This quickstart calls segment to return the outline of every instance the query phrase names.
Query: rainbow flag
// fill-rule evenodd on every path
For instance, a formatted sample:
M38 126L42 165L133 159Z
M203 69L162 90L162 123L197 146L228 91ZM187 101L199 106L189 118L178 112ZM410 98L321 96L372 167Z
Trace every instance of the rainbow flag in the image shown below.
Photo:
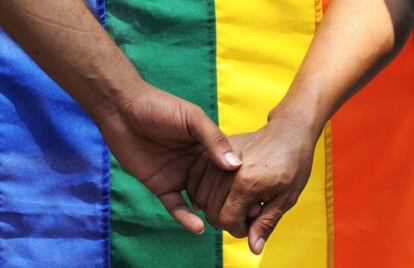
M216 267L283 268L414 267L414 217L412 211L414 200L414 159L412 155L414 128L414 37L406 46L392 65L342 108L327 125L317 145L312 175L296 206L285 215L270 238L262 255L256 256L249 252L246 239L235 239L225 232L208 226L204 235L195 235L184 230L172 219L156 197L135 179L125 172L110 152L92 121L72 99L28 57L29 56L0 29L0 267ZM147 82L199 105L228 135L254 131L266 124L267 114L285 95L307 51L323 12L322 0L203 0L89 0L88 5Z

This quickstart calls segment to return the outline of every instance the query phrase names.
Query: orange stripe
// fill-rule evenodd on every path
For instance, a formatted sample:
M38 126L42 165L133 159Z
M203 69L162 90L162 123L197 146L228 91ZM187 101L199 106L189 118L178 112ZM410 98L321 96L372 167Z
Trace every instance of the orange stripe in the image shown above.
M323 0L322 2L323 10L326 10L327 6L328 6L329 0Z
M325 127L325 133L324 131L325 139L325 190L326 206L327 228L327 268L334 268L334 218L333 181L333 174L332 151L332 131L331 122L329 121Z
M413 155L414 147L414 43L410 40L397 59L360 93L346 104L333 119L333 161L335 199L334 200L335 216L335 268L362 267L388 267L414 267L414 159Z
M330 120L326 125L324 133L325 139L325 193L326 211L327 233L327 268L334 268L334 204L333 175L332 142L332 124ZM320 14L316 21L318 26L328 5L328 0L321 0L316 6L316 10L320 7L319 14Z

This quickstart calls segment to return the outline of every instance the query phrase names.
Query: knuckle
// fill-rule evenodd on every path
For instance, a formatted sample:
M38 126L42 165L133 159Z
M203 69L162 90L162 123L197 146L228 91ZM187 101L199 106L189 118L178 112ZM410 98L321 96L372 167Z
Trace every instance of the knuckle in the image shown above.
M275 229L276 225L276 218L270 217L264 217L266 218L262 218L260 222L258 224L260 229L261 228L266 234L270 235L273 230Z
M204 111L199 107L195 105L193 105L187 110L188 112L186 113L187 117L187 121L190 127L191 128L195 129L196 127L201 121L204 117Z
M243 173L240 173L240 174L237 178L233 187L237 194L245 194L247 191L252 190L252 181L250 177Z
M290 170L283 169L285 170L280 170L278 175L277 177L278 183L277 181L278 186L280 189L284 189L288 188L291 184L293 180L294 176Z
M242 172L238 176L233 186L234 191L238 194L242 196L244 196L250 194L258 194L262 192L266 188L263 181L260 180L260 178L253 176L250 175Z
M219 130L216 130L214 133L212 138L215 143L221 144L225 144L227 143L227 139L225 135Z
M193 121L193 122L197 122L197 124L201 120L206 116L204 112L201 107L200 107L196 105L190 105L189 108L189 113L188 113L190 117Z
M203 109L199 106L197 105L191 104L192 109L198 114L200 115L204 115L205 114Z
M234 196L232 197L232 201L234 201L238 202L239 195L240 196L244 196L246 194L248 187L247 188L246 184L240 183L234 183L231 190L235 193L236 197Z
M219 223L222 227L222 228L227 230L232 229L232 225L233 227L236 223L237 222L235 218L226 214L221 214L219 217Z

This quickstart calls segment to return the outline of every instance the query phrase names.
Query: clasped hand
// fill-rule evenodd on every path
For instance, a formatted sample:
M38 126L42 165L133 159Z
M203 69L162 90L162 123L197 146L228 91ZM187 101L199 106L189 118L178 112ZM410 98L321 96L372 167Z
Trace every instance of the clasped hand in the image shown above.
M309 177L316 139L304 124L284 111L275 109L272 118L266 126L255 132L227 138L205 114L199 107L146 84L148 88L145 94L124 99L119 112L108 117L98 125L112 152L127 171L137 178L158 197L169 212L183 227L194 233L202 233L204 229L203 221L188 207L182 196L182 191L186 190L195 207L204 211L208 222L218 228L222 228L238 238L248 236L250 247L253 253L260 254L267 239L283 214L295 204Z

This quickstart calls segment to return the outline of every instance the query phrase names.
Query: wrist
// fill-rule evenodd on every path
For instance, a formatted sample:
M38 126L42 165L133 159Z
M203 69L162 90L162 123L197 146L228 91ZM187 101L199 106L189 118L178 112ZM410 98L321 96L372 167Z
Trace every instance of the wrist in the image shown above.
M84 105L87 112L98 126L108 118L116 114L124 114L128 112L130 104L147 92L151 90L151 86L148 84L138 76L127 79L106 80L100 87L96 87L90 95L94 99Z
M290 125L296 129L301 130L311 137L316 141L319 138L328 119L324 112L321 108L318 101L312 101L309 99L303 98L303 100L292 98L286 96L279 105L278 105L269 113L268 118L268 124L271 128L274 125L276 128L281 120L289 122Z

